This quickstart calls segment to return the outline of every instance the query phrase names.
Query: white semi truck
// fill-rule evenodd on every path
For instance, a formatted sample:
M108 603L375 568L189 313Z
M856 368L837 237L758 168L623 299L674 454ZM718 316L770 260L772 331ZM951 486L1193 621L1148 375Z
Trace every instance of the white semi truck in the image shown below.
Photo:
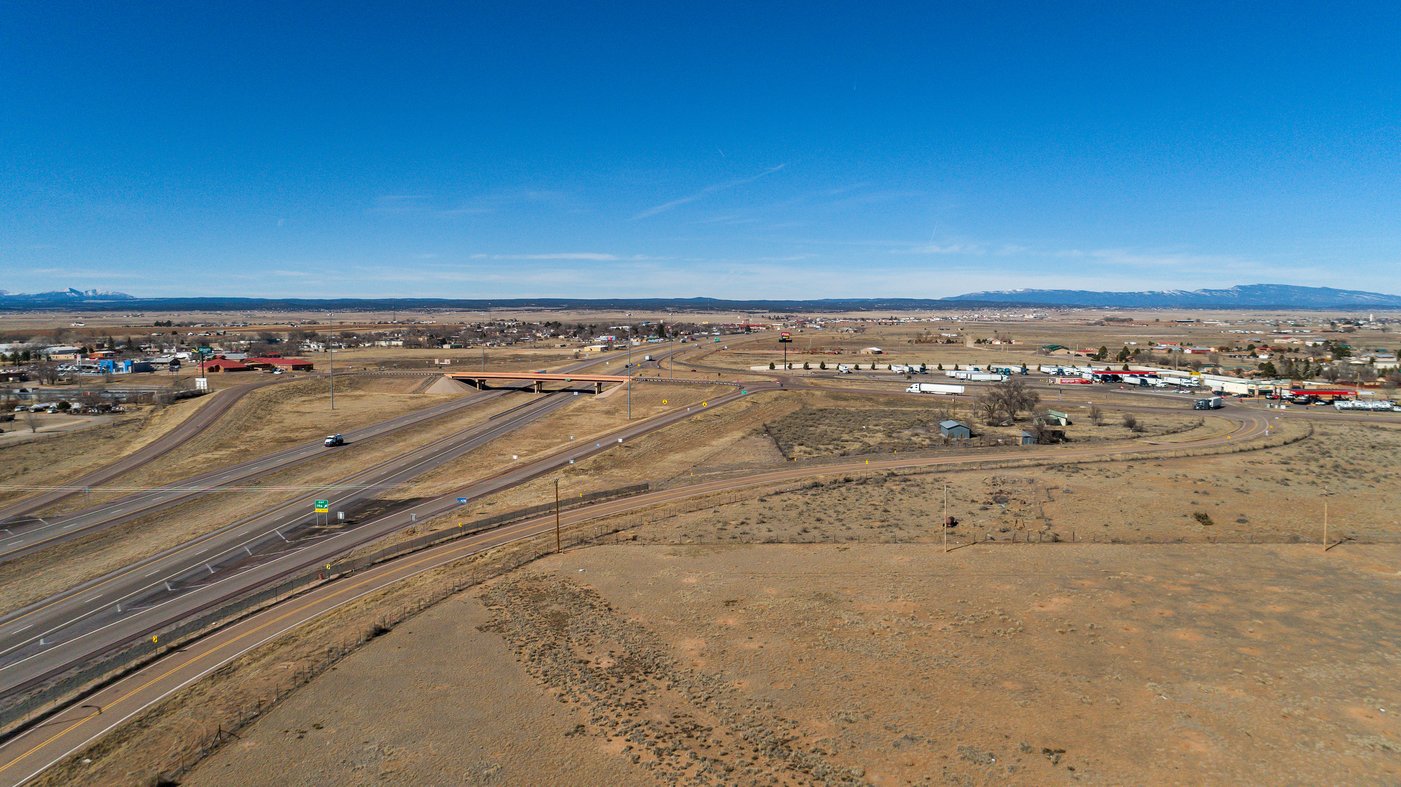
M915 383L906 388L906 393L916 393L950 395L956 395L965 393L965 386L953 384L921 383Z

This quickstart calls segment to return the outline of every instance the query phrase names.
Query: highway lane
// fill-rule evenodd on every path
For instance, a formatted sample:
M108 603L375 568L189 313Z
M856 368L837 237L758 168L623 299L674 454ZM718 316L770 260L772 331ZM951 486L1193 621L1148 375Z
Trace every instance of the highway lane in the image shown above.
M266 642L335 609L389 585L496 546L550 532L554 526L553 516L547 515L518 522L380 564L270 608L167 655L147 667L84 699L84 706L71 708L43 725L29 729L0 746L0 781L18 784L72 753L164 698ZM1062 447L1030 447L959 456L860 459L823 466L784 468L733 478L713 480L599 503L563 512L563 524L573 525L606 516L627 513L707 494L764 486L828 475L942 466L957 469L997 459L1034 458L1048 463L1099 461L1111 455L1130 458L1137 454L1147 457L1170 450L1237 444L1263 435L1269 419L1259 412L1217 412L1238 424L1230 434L1211 437L1188 445L1160 446L1138 441L1112 446L1097 445L1069 452ZM94 713L90 706L101 707L102 713Z
M194 495L224 488L284 469L296 463L327 456L327 450L318 442L294 447L152 489L143 489L112 502L69 514L20 524L0 521L0 525L10 533L0 540L0 562L14 559L90 533L152 514L164 508L186 502ZM519 389L503 388L471 394L462 398L399 416L345 433L352 452L355 444L470 407ZM561 372L579 372L617 359L603 356L566 365ZM674 346L658 345L654 352L669 354L678 351ZM126 472L157 457L147 456L137 465L127 465L122 472ZM77 492L82 488L65 486L53 491Z
M26 528L6 523L14 534L0 540L0 562L11 560L100 529L112 527L190 500L192 496L250 481L260 476L285 469L297 463L330 455L324 446L317 442L290 448L154 488L138 489L131 494L111 502L66 515L49 517ZM346 433L348 442L347 451L353 451L356 444L452 413L507 393L502 390L476 394L399 416ZM122 489L109 486L107 490Z
M279 528L308 519L305 497L280 517L269 515L220 532L219 536L181 546L162 556L126 569L85 588L73 590L39 604L0 626L0 697L12 695L74 665L84 663L112 649L236 596L330 561L357 547L458 507L457 497L476 499L519 484L704 411L705 406L682 407L611 431L607 438L571 444L543 458L521 464L451 494L434 497L354 527L295 543L279 542ZM411 466L393 469L390 480L412 478L459 457L471 448L424 456ZM710 407L721 406L747 394L739 389L708 401ZM262 562L249 561L268 543L281 548ZM516 426L505 425L483 441L508 433ZM555 395L556 408L572 397ZM543 413L526 413L523 418L537 419Z
M211 401L198 408L195 413L155 440L116 461L82 475L62 486L45 490L37 495L0 507L0 522L34 513L62 501L87 489L105 483L174 449L194 438L214 423L247 394L283 380L272 379L225 389L209 394Z

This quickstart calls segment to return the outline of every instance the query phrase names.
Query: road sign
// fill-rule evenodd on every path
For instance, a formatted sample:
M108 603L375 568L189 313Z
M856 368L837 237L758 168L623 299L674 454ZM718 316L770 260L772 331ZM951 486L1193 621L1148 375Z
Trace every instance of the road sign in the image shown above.
M329 513L329 501L319 499L314 502L314 509L315 513Z
M792 343L792 337L790 332L784 331L780 333L780 337L779 341L782 343Z
M460 497L456 499L459 504L465 504L469 501L467 497Z

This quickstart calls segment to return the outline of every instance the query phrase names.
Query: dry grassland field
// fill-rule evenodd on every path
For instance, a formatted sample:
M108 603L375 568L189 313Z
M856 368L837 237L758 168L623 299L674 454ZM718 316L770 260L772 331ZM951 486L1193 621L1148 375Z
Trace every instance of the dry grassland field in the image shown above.
M29 488L60 485L87 472L111 463L153 441L191 416L211 400L206 397L180 401L166 407L136 407L130 412L106 419L99 427L85 428L78 432L54 435L45 439L12 443L0 442L0 502L7 502L31 494ZM42 417L67 422L89 419L93 416L52 415ZM13 429L27 431L28 427L19 414Z
M1401 779L1397 634L1389 615L1401 600L1394 545L1330 553L1298 546L1026 546L952 552L925 545L598 547L568 552L453 599L379 639L291 698L185 779L191 785L307 783L650 784L1347 783L1385 783Z
M264 783L316 773L359 785L385 781L529 784L538 779L590 784L703 783L1253 783L1287 781L1389 782L1401 776L1401 732L1395 720L1397 631L1388 618L1398 598L1396 488L1401 431L1325 421L1308 441L1265 451L1182 459L829 479L790 491L702 501L620 518L622 546L582 548L454 598L374 642L304 689L192 773L190 784ZM1354 539L1329 552L1303 543L1318 536L1314 490L1291 490L1303 463L1333 492L1335 537ZM955 542L980 541L946 554L937 522L945 484L960 525ZM755 397L750 422L802 411L802 403ZM722 430L721 446L755 437L742 429Z
M842 542L941 542L945 490L948 496L948 513L960 521L948 534L956 542L1094 541L1120 543L1187 542L1320 542L1322 537L1322 490L1327 486L1332 540L1345 538L1365 543L1401 543L1401 429L1381 429L1358 424L1330 422L1317 425L1312 439L1261 451L1172 459L1060 464L1048 457L1044 466L987 470L903 471L875 474L851 473L788 485L784 490L699 499L631 531L634 538L661 543Z
M773 332L687 345L675 364L643 373L677 379L570 397L561 409L378 496L383 507L446 493L648 418L689 408L692 417L360 548L359 554L455 524L554 501L637 484L670 494L694 484L737 482L756 472L794 471L791 480L726 489L584 522L573 533L588 543L507 571L506 555L540 555L542 538L502 548L375 594L256 651L175 699L169 717L148 716L99 749L91 769L75 758L51 783L139 783L164 770L183 730L203 741L264 689L305 680L314 661L343 646L350 654L272 708L177 781L182 784L694 784L1401 783L1401 502L1401 419L1380 415L1268 409L1239 401L1220 414L1192 411L1189 397L1125 395L1100 385L1072 391L1029 376L1041 405L1068 413L1067 446L1016 446L1030 421L983 427L972 398L906 394L900 374L835 375L835 364L873 361L935 364L1048 363L1042 344L1093 347L1159 340L1217 344L1241 339L1227 331L1270 315L1132 314L1134 322L1092 325L1102 314L1054 313L1043 319L962 319L798 330L788 360L814 369L772 375L760 368L783 357ZM539 397L508 395L277 473L276 487L216 493L0 567L0 611L14 608L474 425ZM163 483L464 396L429 392L423 376L339 377L332 414L323 376L300 376L250 394L199 438L120 480L128 486ZM337 368L424 369L450 356L449 373L481 368L481 352L368 348L336 354ZM115 457L160 434L201 405L198 399L89 430ZM14 479L69 478L95 466L75 434L35 443ZM537 369L574 361L572 347L489 349L487 369ZM783 379L788 390L760 390L719 408L707 403L736 390L716 380ZM872 472L861 459L920 458L940 465ZM938 430L945 417L973 423L973 441L948 441ZM1271 435L1229 442L1227 435L1264 415ZM1178 455L1123 459L1117 453L1169 449ZM1325 502L1332 549L1322 548ZM1384 335L1349 338L1390 347Z

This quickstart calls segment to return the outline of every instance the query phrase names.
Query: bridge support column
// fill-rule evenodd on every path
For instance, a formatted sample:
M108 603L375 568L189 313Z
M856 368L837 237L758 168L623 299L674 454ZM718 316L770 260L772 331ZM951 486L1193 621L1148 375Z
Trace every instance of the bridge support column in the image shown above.
M595 394L601 394L603 390L603 383L599 382L595 382L594 385L595 390Z
M532 386L535 393L543 393L543 381L535 381Z

